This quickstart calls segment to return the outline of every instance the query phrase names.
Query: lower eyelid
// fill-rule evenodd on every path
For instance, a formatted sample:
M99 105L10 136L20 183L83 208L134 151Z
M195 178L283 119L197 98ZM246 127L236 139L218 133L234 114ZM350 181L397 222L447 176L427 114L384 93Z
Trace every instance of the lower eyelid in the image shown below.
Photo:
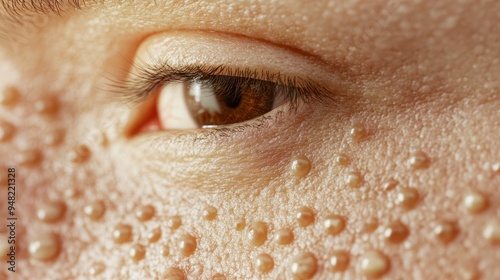
M138 128L130 129L127 135L136 137L139 139L146 137L153 137L160 140L173 139L182 139L189 143L201 140L209 140L211 139L219 141L222 139L252 139L257 142L259 135L266 132L262 129L270 128L274 131L284 125L289 126L295 120L291 119L302 114L309 110L309 106L299 106L297 110L290 110L289 105L285 104L268 113L256 118L243 123L230 124L217 126L205 126L201 129L191 130L179 130L175 129L171 130L149 131L145 133L138 134ZM241 135L243 132L245 135Z
M207 127L207 131L201 131L202 134L218 137L228 137L233 136L237 138L253 139L253 141L258 141L259 134L266 133L266 129L275 132L285 126L288 127L292 127L305 118L306 113L316 104L307 104L300 102L299 106L292 108L288 102L275 109L261 116L243 123L230 124L216 127ZM240 135L242 133L246 134L244 136Z

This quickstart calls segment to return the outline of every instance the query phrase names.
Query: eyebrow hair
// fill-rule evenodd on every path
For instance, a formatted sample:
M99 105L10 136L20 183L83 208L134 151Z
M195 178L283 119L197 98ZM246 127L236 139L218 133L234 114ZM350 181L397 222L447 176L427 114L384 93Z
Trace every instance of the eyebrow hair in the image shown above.
M59 15L65 11L70 8L81 10L88 5L87 0L1 0L2 5L5 11L11 16L17 18L21 18L27 15L32 14L43 14L47 15L52 14L57 14ZM98 2L99 0L93 0L90 2ZM99 1L104 3L104 0Z
M0 0L0 44L4 47L10 47L11 50L16 51L20 42L28 42L30 37L39 25L48 17L52 15L57 15L62 16L63 13L88 8L96 4L104 4L105 0Z

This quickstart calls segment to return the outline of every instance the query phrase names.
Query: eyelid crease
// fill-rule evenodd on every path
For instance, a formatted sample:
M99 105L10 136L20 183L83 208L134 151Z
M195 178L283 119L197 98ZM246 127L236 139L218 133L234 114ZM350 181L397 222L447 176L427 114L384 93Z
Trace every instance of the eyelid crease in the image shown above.
M129 79L134 78L134 74L144 69L160 70L165 69L169 70L187 68L203 65L201 70L211 69L224 64L225 71L233 69L248 70L258 73L257 79L266 80L265 72L274 73L272 82L280 82L275 78L291 78L295 77L299 80L324 87L337 94L346 93L352 86L351 82L346 81L343 70L333 69L315 56L295 48L258 38L250 37L239 34L227 33L199 30L169 30L163 32L155 33L142 40L136 51L135 57L128 70Z

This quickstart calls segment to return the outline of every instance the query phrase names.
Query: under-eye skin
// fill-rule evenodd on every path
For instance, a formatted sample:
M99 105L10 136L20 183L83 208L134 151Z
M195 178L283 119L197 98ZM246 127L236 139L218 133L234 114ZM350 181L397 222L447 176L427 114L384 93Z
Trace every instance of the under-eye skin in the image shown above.
M153 35L139 46L130 69L124 77L112 79L111 93L115 97L135 106L130 123L126 127L125 134L129 136L140 132L164 130L223 129L233 126L248 124L247 121L256 121L261 117L275 116L285 112L296 112L308 106L315 107L329 104L344 93L345 84L328 67L306 55L295 53L284 48L246 38L242 39L226 34L183 32L179 31ZM291 114L286 117L294 118Z

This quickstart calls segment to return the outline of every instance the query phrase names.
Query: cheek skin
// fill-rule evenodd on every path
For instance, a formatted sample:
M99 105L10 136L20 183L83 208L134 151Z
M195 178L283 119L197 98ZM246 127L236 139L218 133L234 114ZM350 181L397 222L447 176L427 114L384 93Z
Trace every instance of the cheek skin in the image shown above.
M407 80L423 80L416 64L398 71L400 64L377 77L364 77L372 83L361 99L328 109L322 107L295 118L293 123L286 119L277 120L272 134L265 128L228 137L207 136L202 139L186 136L145 135L127 140L120 138L121 121L106 123L128 112L104 103L99 106L87 101L96 94L74 91L78 84L84 89L95 82L62 77L56 70L37 80L52 81L55 76L69 84L52 83L23 88L27 81L35 81L38 73L25 73L26 82L17 80L12 65L0 69L0 153L2 157L0 181L5 187L4 164L14 164L18 171L17 185L18 223L18 277L50 279L64 278L141 279L209 279L238 278L305 279L316 276L321 279L373 277L429 279L441 274L446 279L496 279L500 273L498 266L500 234L497 186L500 182L500 146L494 142L500 131L498 93L474 91L462 80L455 85L450 81L431 81L421 93L399 96L400 92L416 93ZM81 56L73 68L94 73L94 66L82 60L102 61ZM359 73L373 73L381 63L374 56ZM53 49L45 62L49 65L61 49ZM0 279L6 279L7 263L2 259ZM367 53L393 60L367 46ZM106 53L109 44L99 44L97 53ZM8 235L6 227L0 227L0 242ZM6 245L0 243L0 256L5 257ZM0 197L5 198L8 189L0 187ZM62 94L52 88L61 88L72 94ZM6 201L1 199L0 209L7 209ZM34 62L38 53L30 52Z
M19 202L35 200L18 209L23 218L18 229L20 243L19 266L30 268L19 272L48 276L85 276L116 277L121 267L130 267L119 274L127 278L151 278L157 276L207 278L216 275L282 278L287 277L306 278L321 275L357 277L361 274L372 276L404 277L416 273L428 278L439 272L450 276L471 277L495 275L497 252L488 249L499 239L493 216L499 198L491 191L499 179L496 168L498 148L489 144L489 135L499 135L499 129L488 125L498 118L498 103L472 98L455 103L456 108L437 112L431 109L441 105L442 99L423 105L413 104L412 109L388 110L381 104L370 111L362 106L374 108L372 104L331 112L332 119L324 120L311 113L308 120L297 118L305 128L280 149L262 132L269 145L256 152L250 140L223 152L212 142L179 157L167 149L156 157L140 147L142 139L129 143L113 139L111 129L93 130L86 128L67 129L63 124L55 128L64 140L33 146L38 156L33 160L20 160L18 169L24 173L28 170L37 177L19 176L19 184L27 187L19 193ZM297 158L310 163L310 171L302 173L290 168ZM35 116L26 123L49 122L51 115ZM125 157L121 151L134 149L139 153ZM458 135L481 135L485 137L447 137L450 133ZM33 139L22 129L15 137ZM50 114L65 114L65 105L61 106ZM151 171L155 164L172 169ZM183 165L179 158L191 158L190 164ZM17 148L14 141L9 141L6 146ZM220 259L208 267L207 260ZM437 122L449 124L445 127L433 125ZM314 139L330 139L320 144ZM11 108L24 108L22 102ZM239 156L228 151L241 150ZM264 154L269 161L258 160ZM98 123L97 119L89 119L89 123ZM219 172L211 175L206 169ZM256 168L263 173L252 173Z

